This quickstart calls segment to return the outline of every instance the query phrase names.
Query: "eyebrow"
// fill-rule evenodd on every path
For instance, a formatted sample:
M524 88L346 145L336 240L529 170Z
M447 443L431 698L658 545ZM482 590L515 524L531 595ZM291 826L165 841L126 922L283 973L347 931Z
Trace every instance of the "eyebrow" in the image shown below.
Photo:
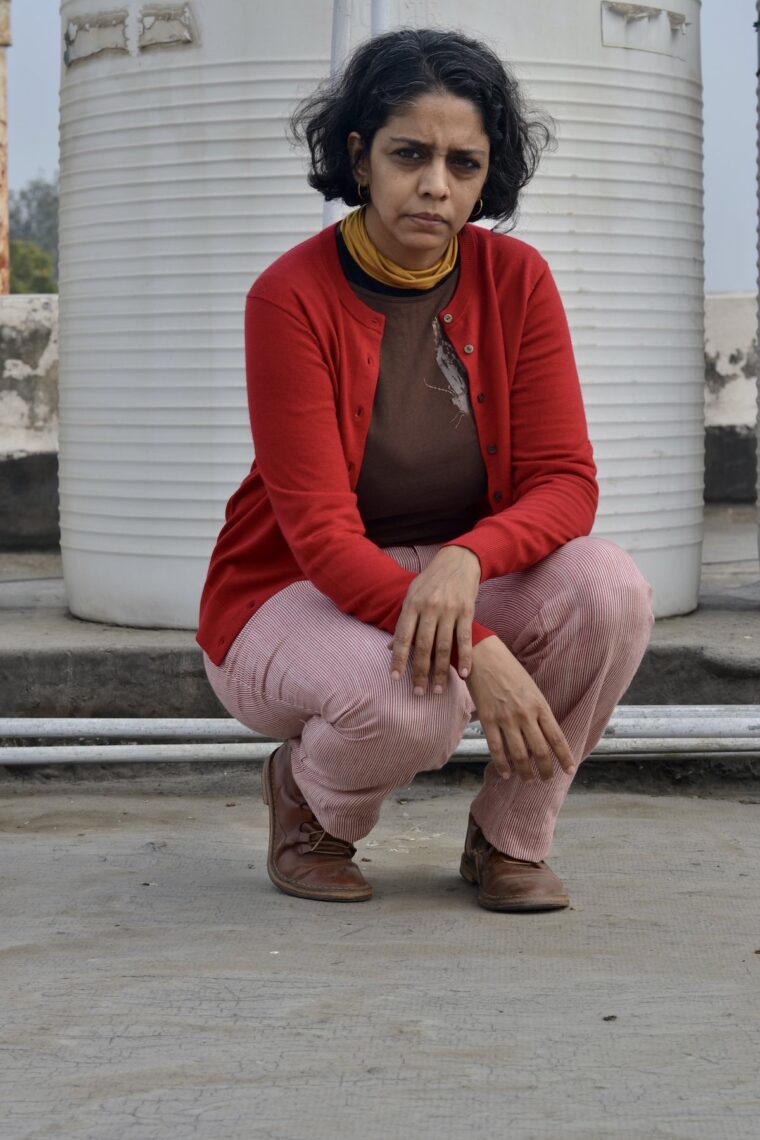
M459 155L485 157L485 151L475 148L467 148L457 147L451 149L448 153ZM424 149L430 149L428 144L423 141L401 136L391 136L390 141L396 143L400 142L409 144Z

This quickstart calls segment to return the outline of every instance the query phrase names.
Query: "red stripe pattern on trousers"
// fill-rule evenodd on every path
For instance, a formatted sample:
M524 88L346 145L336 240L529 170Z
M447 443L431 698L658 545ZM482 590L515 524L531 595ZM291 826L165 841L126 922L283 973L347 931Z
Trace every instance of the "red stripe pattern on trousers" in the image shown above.
M309 582L298 581L275 594L248 620L219 667L204 653L204 664L213 690L230 715L258 732L292 741L293 773L313 813L328 833L353 842L368 834L378 819L384 798L394 789L409 783L417 772L442 767L455 749L465 727L477 714L465 682L451 669L443 694L414 697L410 661L399 683L390 680L389 633L342 612ZM572 540L529 569L485 581L478 591L475 617L503 640L544 693L578 764L592 751L640 663L652 629L651 590L630 556L605 539L584 537ZM483 785L470 807L488 842L518 859L542 860L549 851L558 814L572 780L554 760L555 776L549 781L502 780L492 761L486 765ZM440 544L386 547L395 562L416 574L429 565Z

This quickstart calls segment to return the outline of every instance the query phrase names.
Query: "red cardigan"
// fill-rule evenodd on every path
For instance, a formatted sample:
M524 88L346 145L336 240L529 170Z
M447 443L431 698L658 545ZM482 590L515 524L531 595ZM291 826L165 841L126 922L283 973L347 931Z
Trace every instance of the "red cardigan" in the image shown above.
M377 382L384 318L359 300L342 274L333 224L283 254L260 275L246 297L245 340L248 403L256 456L249 473L230 498L202 592L197 640L215 664L220 664L240 629L267 599L294 581L308 579L343 611L392 634L413 575L366 538L355 495ZM599 493L566 316L548 265L534 248L515 238L468 224L460 231L460 273L456 292L437 319L467 370L474 419L489 483L482 517L470 531L443 545L465 546L479 557L482 581L531 566L572 538L590 533ZM473 644L492 632L473 621Z

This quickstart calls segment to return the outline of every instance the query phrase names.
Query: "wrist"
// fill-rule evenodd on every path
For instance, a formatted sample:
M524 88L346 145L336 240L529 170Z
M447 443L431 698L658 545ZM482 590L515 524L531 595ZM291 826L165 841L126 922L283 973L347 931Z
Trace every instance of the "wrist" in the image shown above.
M480 561L477 555L467 547L455 545L443 546L438 554L443 553L444 550L453 552L459 559L463 565L465 565L477 574L479 584L482 577L482 570Z
M477 642L472 647L473 661L479 655L487 654L492 651L495 642L503 644L495 633L491 633Z

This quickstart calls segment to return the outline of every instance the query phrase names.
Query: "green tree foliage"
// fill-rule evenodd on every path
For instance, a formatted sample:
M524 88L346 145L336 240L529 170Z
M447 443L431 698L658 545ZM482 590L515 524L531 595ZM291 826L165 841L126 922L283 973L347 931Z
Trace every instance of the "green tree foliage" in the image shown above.
M41 178L33 179L19 191L11 191L9 195L9 217L10 239L19 241L34 243L49 256L52 262L54 279L58 277L58 225L59 181L57 171L52 181Z
M55 275L53 261L50 254L33 241L10 239L10 293L57 293L58 287Z

